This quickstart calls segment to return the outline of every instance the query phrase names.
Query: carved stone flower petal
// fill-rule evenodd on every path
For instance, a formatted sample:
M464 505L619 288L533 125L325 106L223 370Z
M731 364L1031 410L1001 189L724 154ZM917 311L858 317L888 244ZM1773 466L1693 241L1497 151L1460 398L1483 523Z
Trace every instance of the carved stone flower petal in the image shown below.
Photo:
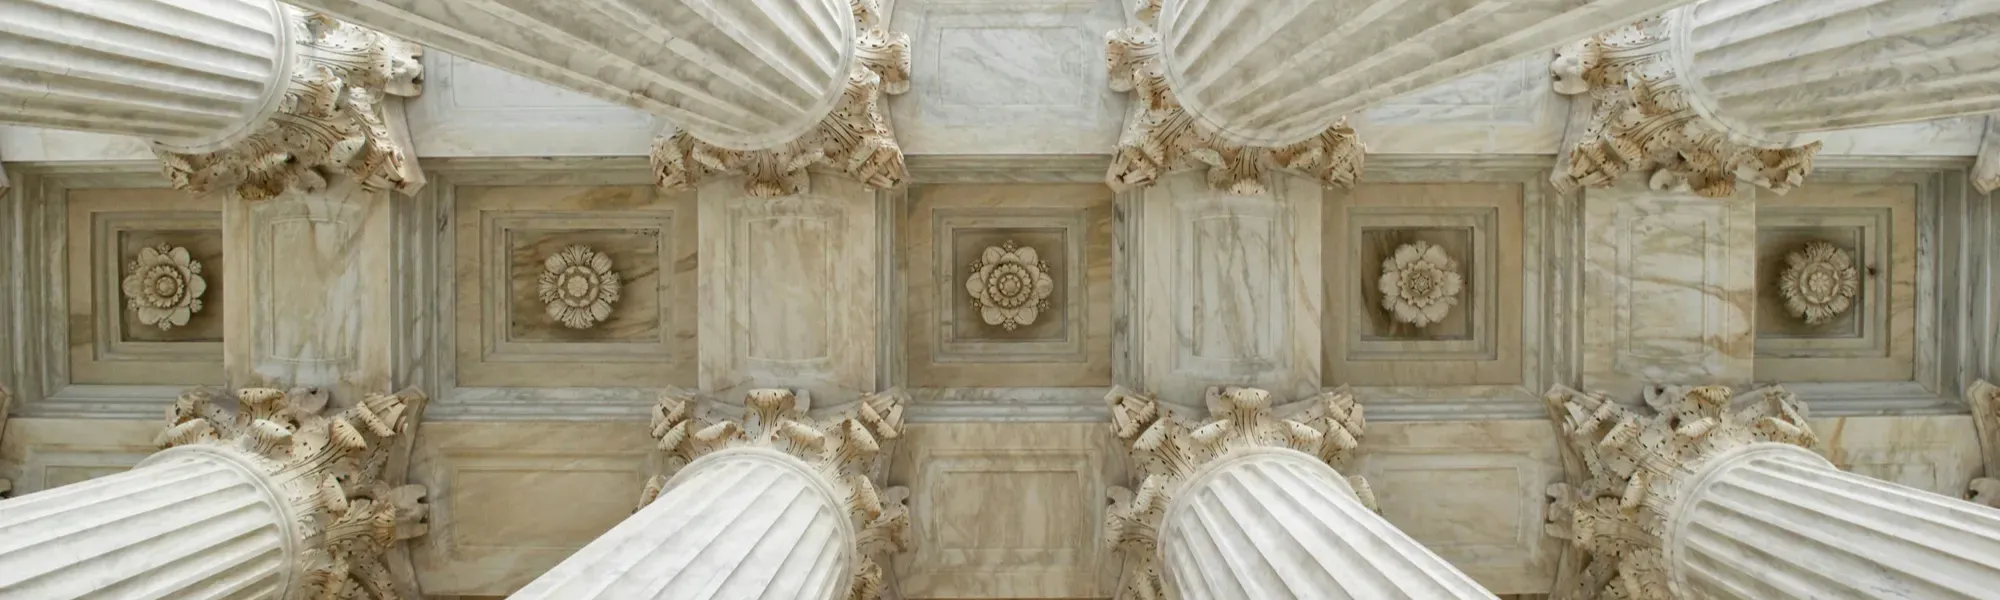
M1834 245L1823 241L1815 241L1786 256L1787 267L1780 275L1778 286L1789 311L1809 324L1820 324L1828 321L1850 309L1859 289L1859 271L1851 255Z
M120 286L129 308L135 311L141 323L156 326L163 330L186 325L193 315L202 309L201 296L206 292L206 282L200 275L202 267L185 248L161 244L154 247L141 248L134 260L129 263Z
M622 283L609 256L585 246L573 245L545 258L543 271L538 281L538 293L550 318L574 329L587 329L611 317L614 303L620 299Z
M981 254L980 260L969 266L973 273L966 283L966 288L985 323L1000 326L1009 331L1034 323L1041 311L1048 309L1054 285L1047 263L1040 260L1038 252L1030 247L1020 247L1010 240L999 246L988 247Z
M1421 240L1400 246L1383 263L1382 273L1376 284L1383 297L1382 306L1399 321L1422 327L1441 321L1449 314L1450 308L1458 302L1457 296L1463 291L1463 277L1458 271L1458 264L1440 247Z

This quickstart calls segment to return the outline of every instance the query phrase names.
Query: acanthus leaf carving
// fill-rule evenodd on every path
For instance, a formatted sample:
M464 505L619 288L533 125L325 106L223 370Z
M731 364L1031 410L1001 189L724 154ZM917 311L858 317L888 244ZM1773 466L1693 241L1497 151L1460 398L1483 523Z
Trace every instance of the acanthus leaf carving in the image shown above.
M353 177L363 189L410 192L423 183L412 150L392 129L385 97L418 95L422 73L421 46L321 14L285 7L296 51L288 85L277 110L246 138L214 153L185 154L154 147L173 186L198 194L225 191L245 200L265 200L295 189L308 192L324 189L332 177Z
M1737 395L1725 386L1653 386L1643 396L1653 413L1648 415L1599 395L1583 393L1558 385L1545 398L1558 421L1563 450L1583 466L1582 479L1548 488L1551 503L1547 533L1564 538L1580 556L1573 573L1565 573L1556 593L1575 598L1662 600L1671 599L1664 546L1668 518L1686 492L1685 487L1706 462L1739 447L1760 442L1776 442L1811 448L1818 443L1808 424L1805 406L1793 395L1774 385Z
M801 461L847 498L847 512L857 537L857 561L848 598L863 600L879 598L888 585L887 556L907 552L913 545L907 488L878 488L885 445L902 436L905 398L896 390L863 397L834 418L818 421L807 414L809 400L787 389L754 389L746 393L740 419L714 419L707 416L700 400L685 392L669 389L652 409L651 434L665 458L662 470L646 483L639 506L651 504L682 469L704 456L730 448L763 448L781 451Z
M1210 187L1238 195L1256 195L1266 193L1265 176L1272 171L1289 170L1305 174L1327 186L1347 187L1358 178L1364 162L1365 147L1343 118L1307 140L1281 147L1257 147L1232 143L1198 121L1182 107L1167 80L1157 27L1160 0L1137 0L1137 25L1112 31L1106 34L1106 65L1112 90L1135 94L1105 182L1117 191L1146 186L1168 173L1181 169L1206 168Z
M1557 177L1588 187L1608 187L1628 171L1648 171L1649 186L1657 190L1687 191L1707 198L1726 198L1734 195L1739 178L1782 194L1803 182L1813 169L1812 157L1820 148L1818 141L1795 148L1760 148L1732 141L1724 130L1699 116L1669 58L1671 43L1662 33L1666 17L1655 17L1564 46L1550 65L1555 91L1594 103L1593 117L1575 147L1569 149L1568 171L1556 173Z
M1361 407L1345 389L1326 392L1284 407L1289 416L1277 416L1267 390L1239 387L1213 387L1205 394L1209 415L1206 421L1192 421L1180 416L1153 397L1116 386L1105 398L1112 417L1112 431L1127 451L1133 470L1142 478L1138 489L1112 488L1103 533L1105 541L1126 557L1118 597L1122 600L1167 598L1167 592L1157 560L1159 552L1158 530L1170 502L1189 479L1205 465L1241 451L1276 448L1300 451L1339 470L1354 460L1365 423ZM1361 503L1372 509L1376 506L1372 491L1360 476L1346 478Z
M908 177L903 154L888 120L884 94L899 95L909 91L911 64L909 35L882 28L877 0L850 0L850 8L858 26L855 57L845 89L829 114L812 131L776 147L750 150L724 148L700 140L682 130L656 137L651 156L657 184L667 189L691 189L712 175L742 175L747 194L763 198L801 194L809 188L808 167L824 164L874 188L897 188Z
M195 445L233 453L258 466L288 500L302 551L301 597L319 600L405 597L385 560L395 543L428 533L426 491L422 485L394 485L385 470L400 444L405 446L425 396L413 389L391 394L371 394L345 409L331 408L328 394L323 390L248 388L237 391L234 412L216 405L228 401L221 391L199 388L182 393L168 414L168 425L155 440L162 449Z

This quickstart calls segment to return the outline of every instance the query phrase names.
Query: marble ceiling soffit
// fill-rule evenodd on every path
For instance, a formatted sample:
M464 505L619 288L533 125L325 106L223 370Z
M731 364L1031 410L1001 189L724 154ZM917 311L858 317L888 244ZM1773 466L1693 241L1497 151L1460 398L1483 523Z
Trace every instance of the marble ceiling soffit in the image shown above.
M1739 178L1782 194L1801 183L1812 172L1814 155L1822 148L1818 141L1791 148L1762 148L1734 141L1728 130L1703 118L1692 104L1697 100L1676 68L1669 31L1677 13L1669 13L1581 40L1559 49L1551 67L1555 91L1592 104L1588 121L1570 125L1574 130L1564 145L1567 156L1551 179L1558 189L1569 191L1581 186L1607 188L1628 171L1646 172L1652 189L1688 191L1707 198L1731 198Z
M347 408L332 407L329 394L321 390L248 388L237 391L233 401L217 390L198 388L183 393L168 412L168 422L155 441L161 448L192 447L233 454L260 468L290 505L298 547L304 549L297 597L310 598L418 598L418 590L405 542L428 532L427 488L403 483L415 429L426 398L414 388L393 394L371 394ZM234 404L239 410L232 412L217 405Z
M352 177L363 189L412 193L424 184L399 111L391 97L414 97L420 92L422 46L324 15L285 6L284 11L293 55L287 81L275 111L255 126L247 138L212 152L182 153L157 144L153 148L173 186L198 194L225 192L246 200L265 200L292 190L311 192L324 189L332 177Z
M775 146L753 150L739 150L708 143L687 130L671 131L656 139L651 155L658 185L670 189L691 189L710 176L742 175L746 193L759 197L788 196L808 191L808 168L817 165L830 167L874 188L895 188L909 178L902 151L889 122L884 94L901 95L910 89L911 56L909 35L887 30L877 0L851 0L852 15L858 28L853 61L845 86L829 113L805 134Z
M1206 168L1210 187L1238 195L1266 194L1265 175L1271 171L1286 170L1305 173L1324 185L1346 187L1354 182L1362 170L1365 148L1344 117L1303 141L1278 147L1261 147L1232 143L1184 109L1167 79L1158 23L1162 0L1140 0L1134 25L1107 33L1106 66L1110 73L1108 84L1114 91L1135 93L1104 181L1118 192L1149 185L1167 173L1183 169Z
M1212 387L1205 396L1209 415L1204 421L1188 420L1152 396L1116 386L1104 399L1111 411L1112 431L1126 450L1134 471L1143 477L1137 491L1117 486L1109 490L1111 504L1106 513L1105 542L1125 556L1117 597L1123 599L1167 598L1158 534L1169 503L1203 467L1228 456L1261 449L1286 449L1304 453L1340 471L1354 462L1365 422L1362 409L1346 389L1331 391L1274 410L1268 390L1236 387ZM1376 503L1372 490L1360 476L1345 477L1362 504L1373 509Z
M1560 446L1570 482L1552 484L1548 491L1552 503L1547 518L1547 533L1567 542L1553 595L1571 598L1629 598L1637 600L1669 600L1668 523L1696 473L1708 462L1752 443L1777 442L1812 449L1818 441L1807 423L1804 404L1780 387L1771 386L1737 394L1725 386L1661 386L1648 388L1643 397L1651 412L1624 406L1604 396L1585 393L1558 384L1544 398L1562 439Z

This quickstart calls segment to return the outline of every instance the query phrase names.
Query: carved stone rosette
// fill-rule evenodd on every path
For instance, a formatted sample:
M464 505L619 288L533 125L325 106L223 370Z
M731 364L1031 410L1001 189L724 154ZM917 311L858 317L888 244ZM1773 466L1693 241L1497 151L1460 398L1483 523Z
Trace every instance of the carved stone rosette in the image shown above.
M808 189L808 167L826 165L870 186L881 188L899 187L907 176L903 154L888 121L883 94L898 95L908 91L911 66L909 35L885 30L876 0L850 0L850 7L859 28L855 58L845 90L828 115L811 131L785 144L758 150L735 150L706 143L681 130L656 138L651 157L658 185L670 189L690 189L711 175L743 175L747 194L760 197L789 196Z
M1567 169L1555 173L1558 186L1572 190L1575 186L1608 187L1628 171L1649 171L1649 184L1655 189L1687 190L1704 197L1723 198L1732 196L1739 178L1782 194L1801 183L1812 171L1812 157L1820 148L1818 141L1795 148L1761 148L1734 142L1725 130L1706 121L1692 105L1689 91L1672 67L1670 40L1663 33L1671 14L1622 27L1561 48L1551 67L1556 92L1572 95L1587 94L1595 108L1587 127L1569 153Z
M1161 522L1175 496L1203 466L1245 452L1276 448L1300 451L1337 469L1352 460L1364 425L1362 409L1345 390L1324 393L1296 404L1305 408L1285 419L1274 415L1268 391L1252 388L1211 388L1206 398L1210 416L1205 422L1185 420L1152 397L1117 386L1105 397L1111 411L1113 432L1125 446L1135 471L1144 476L1137 491L1113 487L1104 533L1106 541L1125 556L1119 599L1151 599L1168 598L1159 558ZM1373 492L1360 477L1345 478L1362 504L1374 508Z
M1649 388L1644 398L1654 414L1646 415L1603 397L1556 386L1545 398L1559 428L1566 460L1582 471L1582 479L1551 486L1552 507L1548 517L1548 534L1570 541L1575 560L1566 559L1556 594L1574 598L1671 599L1664 546L1672 515L1706 462L1753 443L1776 442L1811 448L1817 441L1807 423L1804 405L1791 394L1774 385L1737 395L1725 386Z
M1307 174L1325 185L1347 187L1358 177L1363 165L1365 148L1344 118L1304 141L1281 147L1255 147L1231 143L1200 122L1183 108L1167 82L1157 26L1162 0L1139 0L1136 25L1106 34L1109 84L1114 91L1135 93L1105 182L1117 191L1148 185L1163 175L1176 170L1206 167L1211 188L1241 195L1265 194L1264 175L1274 170L1291 170Z
M422 74L420 46L318 13L286 7L293 44L289 84L277 108L249 137L222 150L200 154L181 154L156 146L155 153L163 160L165 173L176 187L198 194L225 190L245 200L266 200L292 189L317 192L336 176L352 176L366 190L413 191L422 181L408 143L392 131L384 96L417 96Z
M647 481L640 504L642 508L655 500L677 474L702 457L726 450L746 448L777 450L800 460L847 500L846 510L857 539L856 557L848 599L878 599L887 587L887 556L904 552L911 547L911 524L907 507L903 504L908 492L904 488L878 489L875 478L881 476L883 445L902 436L904 400L900 392L891 391L864 397L835 419L820 421L807 416L807 401L788 389L758 389L747 392L741 419L709 419L702 415L698 399L673 391L663 394L653 410L651 434L666 457L661 473Z
M415 590L402 590L386 559L395 544L427 533L426 487L395 484L401 474L386 471L399 452L407 453L410 431L426 398L413 388L392 395L372 394L347 409L330 409L328 393L317 390L252 388L237 391L235 413L215 405L227 397L215 390L198 388L182 393L168 413L168 425L155 440L163 449L198 445L213 451L234 453L259 467L280 495L287 497L302 552L302 599L401 598Z
M1824 323L1849 310L1858 293L1860 284L1859 271L1851 255L1833 244L1823 241L1813 241L1786 256L1786 269L1779 275L1778 288L1788 311L1808 324Z

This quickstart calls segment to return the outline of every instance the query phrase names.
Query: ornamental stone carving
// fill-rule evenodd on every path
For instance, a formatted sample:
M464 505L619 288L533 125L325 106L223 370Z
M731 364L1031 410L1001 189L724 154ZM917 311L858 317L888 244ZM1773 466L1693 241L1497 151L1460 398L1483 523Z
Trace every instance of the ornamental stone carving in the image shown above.
M192 258L187 249L163 243L153 247L143 247L127 268L121 287L129 308L134 311L142 324L155 326L164 331L187 324L192 315L203 309L202 297L207 287L200 262Z
M1562 47L1551 66L1555 92L1570 95L1589 95L1578 100L1594 102L1594 111L1587 126L1569 152L1567 168L1554 174L1558 187L1607 187L1628 171L1646 171L1653 189L1685 189L1703 197L1724 198L1732 196L1739 178L1782 194L1798 184L1812 171L1812 158L1821 145L1816 142L1797 148L1765 149L1734 142L1727 133L1706 122L1690 104L1689 91L1676 73L1669 53L1672 43L1662 32L1670 17L1655 17Z
M651 435L665 455L664 469L645 485L640 507L651 503L677 473L701 457L730 448L760 448L780 451L800 460L847 500L847 512L859 542L849 599L877 599L887 587L885 563L889 555L905 552L911 547L911 522L905 501L909 492L902 488L879 490L874 479L880 476L878 458L903 433L903 396L893 391L864 397L837 417L822 421L808 416L809 401L788 389L755 389L745 394L743 414L739 419L711 419L702 414L700 401L674 389L662 394L653 410Z
M1125 447L1134 470L1143 476L1138 491L1113 487L1104 533L1106 541L1124 555L1125 570L1119 598L1168 598L1161 571L1158 531L1170 501L1202 466L1237 454L1271 448L1297 450L1339 469L1353 459L1364 425L1362 409L1345 390L1323 393L1294 405L1296 412L1283 419L1275 415L1267 390L1235 387L1210 388L1206 398L1209 415L1205 422L1183 418L1152 397L1117 386L1105 397L1112 414L1112 431ZM1363 505L1375 507L1373 493L1362 478L1350 475L1346 479Z
M1787 267L1780 275L1778 287L1788 310L1809 324L1824 323L1849 310L1860 286L1859 271L1852 257L1844 250L1824 241L1812 241L1800 250L1789 253L1786 258Z
M1365 149L1344 118L1304 141L1281 147L1256 147L1231 143L1194 118L1181 106L1166 78L1157 26L1163 0L1139 0L1136 25L1107 33L1107 67L1110 73L1109 84L1114 91L1135 93L1106 178L1107 184L1119 191L1148 185L1166 173L1187 168L1206 168L1211 188L1241 195L1265 194L1264 176L1270 171L1289 170L1307 174L1325 185L1345 187L1353 182L1361 171Z
M1040 260L1035 248L1019 246L1009 239L1001 245L986 248L979 259L970 265L971 275L966 282L966 288L985 323L1002 327L1009 331L1034 323L1041 312L1049 309L1054 285L1047 262Z
M613 305L620 299L621 281L609 256L583 245L571 245L545 258L543 271L538 280L539 298L545 303L548 317L572 329L589 329L611 316Z
M287 7L294 57L289 83L277 108L248 138L217 152L184 155L156 145L155 152L164 162L164 171L175 186L199 194L224 191L246 200L266 200L292 189L315 191L324 188L331 177L352 176L363 189L413 191L422 181L408 143L392 131L385 96L416 96L420 88L422 47L320 14Z
M327 599L404 597L384 558L396 543L427 533L426 489L420 485L393 485L386 470L407 437L425 398L413 389L390 395L372 394L346 409L331 408L325 391L253 388L237 391L234 412L216 406L227 401L219 391L198 388L182 394L169 412L168 425L155 440L162 448L197 446L216 452L235 453L258 465L280 494L287 497L302 554L301 598Z
M813 130L789 142L770 148L751 150L730 149L703 142L687 132L677 131L656 138L651 156L658 184L669 189L690 189L713 175L743 175L746 192L759 198L801 194L808 188L808 166L821 165L837 169L854 179L877 188L899 187L907 175L903 154L888 121L883 94L898 95L908 91L911 65L908 34L886 31L876 0L851 0L850 8L859 28L855 58L845 90L828 115Z
M1805 406L1792 395L1775 385L1737 395L1724 386L1650 388L1643 397L1653 414L1644 414L1603 397L1556 386L1545 398L1560 429L1566 461L1582 469L1582 479L1552 486L1548 533L1573 543L1572 552L1581 552L1575 571L1563 574L1555 593L1577 598L1629 598L1640 600L1670 599L1665 551L1668 520L1705 462L1755 442L1778 442L1811 448L1817 441L1806 420Z
M1976 380L1966 391L1966 400L1973 413L1975 429L1980 438L1984 465L1984 473L1971 481L1965 496L1968 500L2000 509L2000 387L1983 380Z
M1378 287L1383 296L1382 307L1393 314L1397 321L1423 327L1441 321L1458 301L1458 296L1463 290L1463 279L1456 261L1447 255L1442 247L1421 241L1399 246L1391 257L1384 260Z

